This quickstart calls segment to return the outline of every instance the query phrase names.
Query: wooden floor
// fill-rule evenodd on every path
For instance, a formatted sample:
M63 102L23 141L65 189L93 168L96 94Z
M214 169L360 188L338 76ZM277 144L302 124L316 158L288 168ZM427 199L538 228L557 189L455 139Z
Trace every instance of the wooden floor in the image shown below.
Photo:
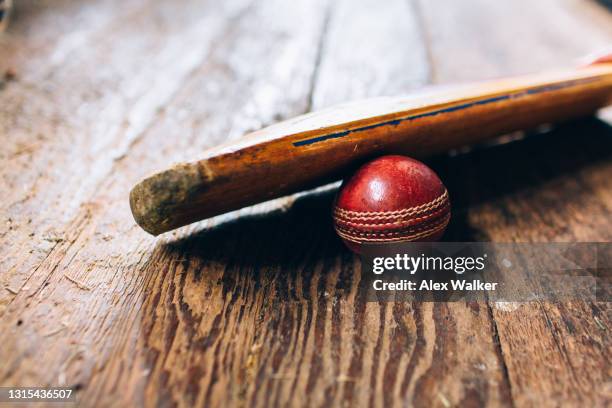
M609 303L366 303L359 261L343 247L331 229L330 210L333 191L282 199L209 221L154 239L133 224L128 205L128 191L140 178L176 162L194 158L205 148L284 118L354 98L403 94L426 84L474 80L575 64L576 58L612 42L612 12L590 0L386 0L229 0L225 1L115 0L19 0L10 27L0 40L0 386L75 386L82 406L409 406L421 407L482 406L610 406L612 402L612 309ZM612 241L612 122L594 118L568 124L507 144L431 159L450 191L454 214L446 241Z

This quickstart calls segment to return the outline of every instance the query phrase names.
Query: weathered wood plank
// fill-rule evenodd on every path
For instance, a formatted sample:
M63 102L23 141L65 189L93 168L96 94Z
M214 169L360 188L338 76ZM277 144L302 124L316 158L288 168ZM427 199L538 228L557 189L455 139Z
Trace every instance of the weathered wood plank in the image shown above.
M8 83L0 92L0 133L12 135L0 148L4 164L0 170L0 178L5 195L0 205L3 221L9 228L0 235L0 244L4 272L0 278L0 285L19 290L59 241L66 239L66 226L79 211L87 212L83 205L112 170L113 165L161 114L161 109L181 87L184 81L208 54L216 39L231 29L223 24L224 18L233 19L242 12L249 2L237 0L215 8L217 14L213 15L199 2L191 1L178 8L167 2L147 7L142 12L122 14L123 8L114 3L114 21L74 49L55 48L52 54L67 54L56 64L47 49L32 49L33 68L15 56L18 80ZM0 294L0 314L14 296L4 289ZM10 36L17 41L21 36L17 23ZM50 71L35 68L49 59ZM80 39L77 23L77 32L67 30L64 38L73 34ZM109 12L102 3L102 15ZM30 38L24 26L23 38ZM12 61L11 49L8 49L8 61Z
M441 172L452 196L457 198L449 239L533 242L609 241L612 237L611 128L603 122L589 121L572 124L552 133L540 135L510 144L443 161ZM435 63L437 79L476 79L476 75L498 75L551 66L572 60L612 40L612 16L597 11L592 3L571 1L516 4L473 1L463 7L452 7L450 2L421 2L421 7L431 39L431 55ZM610 326L610 310L607 303L566 302L558 304L544 302L523 304L513 303L492 304L492 311L510 381L513 400L516 405L559 405L604 406L609 397L604 390L609 377L610 343L605 331L600 328ZM468 10L479 9L488 19L475 21ZM452 47L450 42L476 45L468 47ZM554 24L543 23L543 16Z
M173 358L164 347L158 364L149 359L157 351L158 331L144 335L146 344L140 343L144 322L153 316L142 314L143 288L164 280L166 267L174 271L178 263L165 259L166 250L162 248L143 264L141 257L151 251L153 242L132 224L126 199L130 185L156 166L165 166L167 160L194 154L236 130L239 134L256 121L270 121L282 110L270 111L270 107L282 106L291 116L306 110L318 45L326 10L324 2L314 5L310 2L286 4L273 1L259 4L231 25L209 59L178 92L173 103L166 107L154 129L133 143L129 158L119 157L115 162L115 170L95 188L100 192L91 197L81 213L65 228L69 235L54 248L10 306L5 319L7 325L3 361L10 361L2 370L2 383L79 383L87 388L89 401L101 400L111 403L119 398L141 398L143 371L150 370L152 381L148 382L152 397L167 398L156 385L167 373L163 361ZM207 398L217 402L229 378L219 383L208 371L206 379L214 395L192 391L185 398ZM29 355L28 350L46 341L45 333L54 338L54 346L38 356ZM117 389L116 377L122 373L134 387L124 394ZM190 372L178 371L172 377L181 392L191 384L181 379ZM68 327L56 333L46 333L49 321L65 322ZM160 316L161 330L172 336L175 322ZM215 314L206 314L208 319L196 330L204 332L215 322ZM157 312L166 316L165 303L158 311L155 291L149 299ZM49 370L28 370L35 365L32 360L43 361ZM169 131L184 135L178 142L167 137ZM201 109L195 117L184 117L195 107ZM198 360L200 348L196 346L191 351ZM180 392L170 388L173 398L180 398ZM211 282L217 295L220 287L215 281ZM170 287L163 283L159 297ZM220 296L211 303L222 304L224 299ZM134 357L124 366L122 360L126 357ZM235 112L236 116L228 120L227 112ZM103 395L107 390L114 391L108 398ZM280 11L286 18L275 19ZM192 331L191 321L184 328ZM106 374L92 377L99 370ZM213 265L206 273L215 273ZM215 121L204 121L210 115ZM75 284L63 275L81 283ZM168 279L176 278L172 271ZM79 306L72 311L70 304ZM159 257L165 265L160 268ZM206 313L209 308L198 308ZM200 390L200 381L194 383Z
M40 81L42 77L41 72L48 73L62 64L72 55L82 52L81 47L92 46L92 38L108 30L110 24L123 22L134 17L134 13L146 12L145 8L149 5L148 0L129 0L121 2L121 10L118 12L116 0L106 0L83 2L72 0L22 0L14 3L11 23L8 30L0 36L0 73L4 73L8 70L13 71L23 81Z
M349 1L343 0L338 2L331 15L326 40L322 46L321 62L313 92L312 103L313 111L340 103L369 97L403 95L428 83L430 66L427 60L427 48L418 17L411 1L389 1L382 8L379 2L369 0Z
M493 240L498 242L597 241L610 241L610 203L609 198L612 150L612 127L593 119L568 125L547 134L537 135L515 142L440 161L436 164L447 184L451 196L460 197L449 232L451 239ZM599 406L606 401L604 386L609 368L605 362L610 360L610 344L605 328L610 326L610 311L608 303L565 302L556 304L548 302L532 303L500 302L491 305L511 383L513 399L518 406L566 402L571 405ZM516 165L517 157L522 159L520 169ZM590 213L589 217L583 216L583 211ZM578 136L588 134L587 138Z
M535 2L524 0L494 4L485 0L469 0L461 7L452 5L451 1L429 2L418 0L419 9L424 18L423 24L425 32L431 43L432 74L435 82L454 83L537 71L577 65L588 54L609 46L612 29L610 25L610 14L594 2L587 0L547 0Z

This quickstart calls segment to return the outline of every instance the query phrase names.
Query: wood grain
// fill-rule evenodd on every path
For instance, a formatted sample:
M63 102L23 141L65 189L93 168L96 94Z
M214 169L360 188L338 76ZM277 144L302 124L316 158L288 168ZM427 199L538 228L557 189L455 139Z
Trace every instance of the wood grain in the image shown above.
M593 3L572 0L510 3L477 1L394 2L388 15L374 2L284 1L174 2L130 1L131 12L112 1L61 1L30 8L19 5L0 49L0 65L14 68L16 80L4 81L0 93L1 174L3 230L0 234L0 314L0 385L74 385L82 406L330 406L563 406L604 406L609 403L610 313L608 304L371 303L364 300L359 262L335 238L329 218L333 189L278 200L213 219L154 240L133 225L126 198L132 183L169 163L197 158L204 149L274 122L345 99L405 93L432 76L434 82L454 82L552 68L611 40L611 17ZM455 208L447 240L540 241L610 241L611 202L610 125L589 119L511 143L438 158L430 162L446 182ZM389 19L363 47L380 52L376 59L340 50L367 14ZM393 38L399 56L384 57ZM397 82L371 80L394 76ZM56 54L55 64L43 63Z
M28 278L31 272L66 235L66 227L79 212L87 213L86 204L98 186L112 171L113 167L156 119L161 109L182 86L183 82L208 54L214 40L229 29L218 19L206 14L195 1L168 15L162 13L170 4L161 4L142 13L115 16L115 21L102 33L89 39L94 46L78 46L76 55L62 49L54 54L66 52L67 61L50 73L22 71L18 63L14 69L19 80L8 83L2 91L0 118L3 133L12 135L2 147L2 156L7 163L1 170L3 192L7 191L1 206L9 226L0 239L0 246L3 250L6 273L1 278L2 284L20 288ZM230 20L246 6L237 2L217 11ZM206 39L196 47L190 47L187 40L199 35ZM0 310L10 301L12 294L2 293L0 297ZM120 41L124 37L133 38L130 42ZM12 30L21 27L17 20ZM133 26L140 26L140 32L135 32ZM32 236L37 244L32 248ZM155 16L164 16L157 22ZM82 182L85 174L88 181Z
M475 240L534 242L610 241L612 201L610 194L610 126L606 123L592 121L574 124L556 132L503 147L507 154L485 156L480 154L465 156L471 163L467 174L448 169L450 178L459 180L458 189L462 193L450 195L466 201L455 209L453 221L459 229L459 235L452 233L447 239L461 239L467 225ZM601 362L609 360L610 343L605 334L610 322L610 309L607 303L590 304L577 303L491 304L492 313L509 379L514 403L519 406L558 405L605 406L609 401L609 394L605 390L609 375L609 365ZM492 77L507 72L522 72L526 65L545 57L548 65L585 53L572 37L572 32L560 26L535 24L542 19L544 7L548 21L567 21L574 29L581 24L581 34L591 43L605 44L611 38L610 25L601 26L586 22L609 18L609 14L597 13L592 3L564 2L564 7L554 7L551 2L541 2L535 7L525 7L521 23L510 27L511 22L503 17L509 10L507 5L492 6L479 1L472 1L464 8L451 8L450 1L434 5L428 2L421 2L426 27L439 39L431 43L431 54L440 75L455 79L471 79L474 75L469 66L452 66L442 63L456 50L448 47L449 40L467 41L492 25L502 28L493 35L479 40L480 48L470 48L469 64L482 65ZM480 6L493 19L486 21L477 21L460 31L451 21L462 21L469 16L463 11ZM560 47L548 47L545 41L530 41L530 47L523 47L516 40L520 34L521 38L553 39ZM492 64L487 51L497 47L507 53L497 66ZM570 141L577 135L588 135L584 144ZM466 33L465 37L457 38L457 32Z

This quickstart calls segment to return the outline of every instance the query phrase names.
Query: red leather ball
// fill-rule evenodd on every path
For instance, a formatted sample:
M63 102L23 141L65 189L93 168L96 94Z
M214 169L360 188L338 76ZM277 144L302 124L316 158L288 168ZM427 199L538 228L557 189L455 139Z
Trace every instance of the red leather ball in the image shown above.
M435 172L421 162L404 156L391 155L381 157L364 165L350 178L344 182L336 198L333 214L335 230L350 249L359 253L363 244L410 241L435 241L441 238L450 219L450 203L447 190Z

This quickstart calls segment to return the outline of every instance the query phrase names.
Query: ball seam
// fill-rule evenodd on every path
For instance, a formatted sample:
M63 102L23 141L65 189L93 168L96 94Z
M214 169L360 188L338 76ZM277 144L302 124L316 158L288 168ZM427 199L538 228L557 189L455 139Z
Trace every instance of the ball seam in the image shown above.
M351 216L355 219L361 219L368 220L386 217L394 216L413 215L419 213L425 212L440 205L444 204L444 202L448 200L448 194L446 188L443 193L432 201L416 206L399 210L386 211L370 212L348 210L340 208L337 205L334 210L335 213L342 216Z
M360 227L380 227L391 226L397 224L403 224L409 222L415 222L426 221L438 217L442 213L446 212L451 203L447 202L441 206L433 209L433 211L427 214L420 217L409 218L405 217L397 217L390 219L386 218L376 223L365 223L355 222L353 218L338 218L336 222L338 223L349 224L354 225ZM367 221L361 218L357 220Z
M424 236L430 235L446 227L450 220L450 213L449 213L438 221L432 223L424 228L412 228L402 231L386 232L369 232L349 231L337 225L335 227L338 234L342 237L356 243L371 241L388 241L390 236L394 240L407 240L417 238ZM397 235L406 233L408 231L415 232L415 234L403 235Z
M351 242L359 244L366 242L389 242L410 241L414 241L414 240L432 235L442 230L447 226L449 220L447 217L446 222L440 223L437 227L432 229L428 229L418 233L410 235L393 237L381 238L371 238L361 237L357 238L353 236L344 233L338 230L336 230L339 236ZM376 236L387 235L385 234L377 234Z

